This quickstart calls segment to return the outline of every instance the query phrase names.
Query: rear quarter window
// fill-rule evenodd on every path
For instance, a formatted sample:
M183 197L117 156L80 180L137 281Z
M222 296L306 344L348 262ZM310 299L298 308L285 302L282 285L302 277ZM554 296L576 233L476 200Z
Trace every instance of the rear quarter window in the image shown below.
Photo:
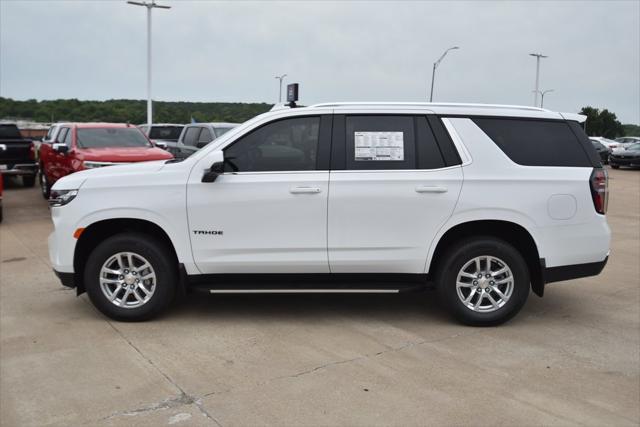
M591 150L596 158L595 149L589 144L586 148L568 122L557 120L550 120L499 118L480 118L476 117L472 119L512 161L521 165L532 166L588 167L596 166L587 150Z

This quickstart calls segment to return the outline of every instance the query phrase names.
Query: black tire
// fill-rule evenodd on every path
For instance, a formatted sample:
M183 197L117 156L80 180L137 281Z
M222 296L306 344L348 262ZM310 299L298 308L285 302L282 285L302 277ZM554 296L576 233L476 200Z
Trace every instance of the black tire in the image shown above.
M91 253L88 258L84 274L84 285L90 299L97 309L110 318L121 321L141 321L148 320L158 315L169 307L175 296L178 277L176 261L168 249L159 241L148 235L136 233L127 233L113 236L100 243ZM116 305L110 301L100 288L100 274L102 267L108 259L121 252L132 252L145 258L151 265L156 274L155 290L149 300L141 306L133 308L127 308Z
M48 200L50 196L51 187L47 179L45 174L41 168L41 170L39 174L40 188L41 186L41 193L43 197L44 198Z
M611 164L611 166L610 164L611 168L615 169L619 169L620 166L618 165Z
M528 297L530 289L530 277L527 265L519 251L505 241L493 237L488 236L472 238L462 241L451 247L445 254L439 267L436 280L441 301L458 321L470 326L492 326L506 322L518 313L525 303ZM513 289L510 297L502 307L490 312L484 312L474 311L465 305L458 295L456 284L460 270L470 261L477 257L487 256L487 255L503 261L511 270L513 277ZM489 295L497 296L494 292ZM473 301L477 301L477 295ZM468 292L472 292L471 288Z
M33 175L23 175L22 178L23 186L26 187L30 188L34 186L35 184L36 179L36 175L35 174Z

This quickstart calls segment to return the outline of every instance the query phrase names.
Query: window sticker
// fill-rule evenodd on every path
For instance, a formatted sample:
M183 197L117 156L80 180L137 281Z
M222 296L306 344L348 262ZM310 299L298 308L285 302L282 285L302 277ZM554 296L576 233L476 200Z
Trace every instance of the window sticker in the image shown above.
M404 141L403 132L354 132L355 150L355 161L404 161Z

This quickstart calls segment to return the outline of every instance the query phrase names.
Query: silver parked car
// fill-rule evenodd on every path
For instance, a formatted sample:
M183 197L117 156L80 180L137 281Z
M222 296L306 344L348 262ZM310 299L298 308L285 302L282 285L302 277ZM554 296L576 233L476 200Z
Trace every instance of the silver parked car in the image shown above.
M213 123L194 123L186 125L182 131L179 138L176 142L167 141L167 150L173 154L177 158L185 158L189 156L212 141L238 125L237 123L215 122Z

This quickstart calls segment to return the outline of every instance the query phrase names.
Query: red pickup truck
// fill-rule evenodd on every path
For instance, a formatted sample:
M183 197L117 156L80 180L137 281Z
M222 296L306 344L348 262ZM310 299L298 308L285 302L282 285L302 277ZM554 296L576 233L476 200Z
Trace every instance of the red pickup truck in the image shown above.
M40 172L40 182L43 196L48 199L52 185L59 179L69 174L82 170L129 163L156 160L167 160L173 158L172 154L162 149L155 147L138 127L126 124L102 123L74 123L63 125L59 130L54 141L42 143L39 150Z

